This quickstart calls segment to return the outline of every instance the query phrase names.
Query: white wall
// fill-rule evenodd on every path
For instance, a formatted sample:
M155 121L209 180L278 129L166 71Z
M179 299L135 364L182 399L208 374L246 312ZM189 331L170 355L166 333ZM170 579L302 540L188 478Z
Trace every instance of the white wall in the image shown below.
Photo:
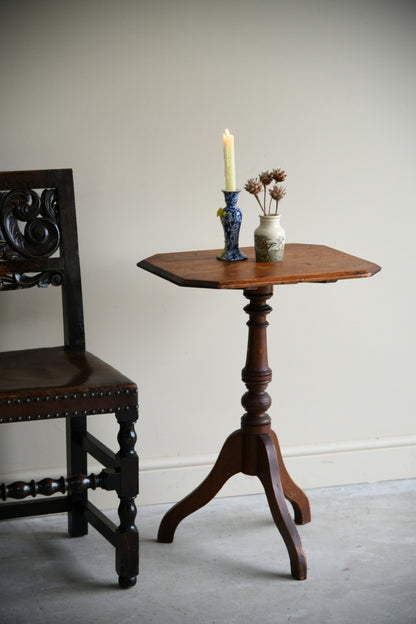
M239 425L243 387L239 375L245 359L246 331L242 292L182 289L136 268L137 261L156 252L222 247L222 231L215 212L222 203L223 171L221 135L227 125L235 135L238 185L265 168L282 167L288 171L287 195L280 207L289 242L323 243L381 264L384 270L372 279L277 288L270 319L269 360L274 373L271 415L292 475L304 487L415 476L414 373L414 235L415 101L414 62L416 50L414 3L403 0L293 0L246 0L50 1L4 0L0 5L1 126L0 170L73 167L75 179L88 347L137 381L140 388L141 419L138 425L142 503L177 500L206 474L226 436ZM0 444L0 481L31 475L59 475L63 470L63 422L2 426ZM60 304L57 290L1 294L1 349L60 343L61 331L53 316ZM249 246L259 217L253 198L243 191L239 204L244 214L240 243ZM223 491L226 495L260 490L256 478L235 477ZM117 428L107 415L98 425L110 443ZM50 454L38 451L46 441Z

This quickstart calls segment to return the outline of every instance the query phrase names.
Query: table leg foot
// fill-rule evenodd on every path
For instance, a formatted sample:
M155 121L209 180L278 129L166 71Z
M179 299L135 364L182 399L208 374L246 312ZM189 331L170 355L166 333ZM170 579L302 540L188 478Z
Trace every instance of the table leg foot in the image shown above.
M268 434L262 434L258 436L258 467L257 474L263 485L274 521L285 542L289 555L291 566L291 572L293 577L298 580L304 580L307 576L307 566L306 557L300 537L287 507L281 483L278 459L273 440Z
M277 437L274 431L270 431L270 436L276 451L279 467L280 477L285 498L291 503L294 511L294 515L295 523L299 525L308 524L311 520L311 514L309 501L306 495L294 482L291 478L287 470L283 460Z
M241 431L237 430L228 437L223 446L215 464L209 474L201 484L188 495L171 508L164 516L160 525L158 535L158 542L169 543L173 541L175 531L180 522L187 516L198 510L212 500L229 478L241 471Z

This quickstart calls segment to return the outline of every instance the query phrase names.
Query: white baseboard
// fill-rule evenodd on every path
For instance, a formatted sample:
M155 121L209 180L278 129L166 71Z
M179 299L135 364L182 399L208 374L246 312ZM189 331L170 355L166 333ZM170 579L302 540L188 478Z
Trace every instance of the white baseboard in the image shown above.
M298 446L282 448L285 463L294 481L303 489L357 483L412 478L416 478L416 436L404 436L377 439ZM209 472L217 455L197 455L195 456L144 459L140 461L140 494L137 503L145 505L176 502L186 495L202 481ZM263 488L257 478L240 474L233 477L225 484L218 496L232 496L261 493ZM118 503L116 495L112 492L97 490L91 493L91 500L103 509L117 508ZM2 475L1 479L8 483L29 478L37 480L49 476L57 477L65 473L65 468L51 469L48 474L39 474L35 470L30 476L16 473ZM90 463L89 472L98 472L102 467Z
M378 439L310 445L282 448L285 463L292 478L303 489L357 483L412 478L416 477L416 435ZM178 501L200 483L210 470L217 456L202 455L176 458L155 458L141 461L140 496L141 504L145 505ZM258 478L244 475L235 475L224 486L217 496L232 496L259 493L263 490Z

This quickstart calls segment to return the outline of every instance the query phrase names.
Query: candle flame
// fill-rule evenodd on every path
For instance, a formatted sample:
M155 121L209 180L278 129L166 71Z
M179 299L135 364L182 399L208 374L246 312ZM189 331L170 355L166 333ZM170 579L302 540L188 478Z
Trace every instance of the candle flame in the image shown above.
M229 128L225 129L225 135L229 136L230 135L230 131L227 129Z

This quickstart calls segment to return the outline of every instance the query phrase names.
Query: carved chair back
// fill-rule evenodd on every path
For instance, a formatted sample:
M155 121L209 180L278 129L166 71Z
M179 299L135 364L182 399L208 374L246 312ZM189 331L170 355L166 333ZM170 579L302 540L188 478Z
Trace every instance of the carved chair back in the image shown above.
M85 350L85 342L81 284L76 222L73 178L71 169L0 172L0 290L16 290L34 287L60 286L62 290L64 341L66 348L78 350Z

